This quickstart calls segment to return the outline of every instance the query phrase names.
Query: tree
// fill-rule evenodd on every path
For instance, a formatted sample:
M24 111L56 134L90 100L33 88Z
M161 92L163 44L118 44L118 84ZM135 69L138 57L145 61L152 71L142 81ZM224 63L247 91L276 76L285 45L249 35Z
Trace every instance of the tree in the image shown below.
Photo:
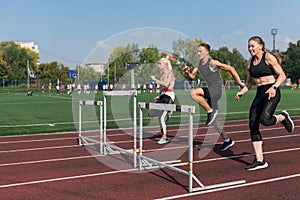
M287 76L287 77L291 78L293 82L297 82L298 78L300 78L300 41L298 41L297 44L289 43L289 47L288 47L286 52L284 53L282 53L284 57L283 64L282 62L282 67L285 72Z
M198 59L197 53L197 49L199 45L203 42L202 39L189 39L191 38L185 39L179 38L178 40L173 42L173 46L172 47L174 52L172 53L178 57L180 58L177 58L192 68L193 68ZM185 79L187 80L189 79L185 73L182 77L182 64L172 63L174 74L176 78L176 80L180 81L184 81L181 79ZM201 75L198 73L196 76L195 80L197 79L201 79Z
M134 44L129 44L125 47L123 46L119 46L115 48L110 56L108 65L107 74L107 79L108 77L110 83L114 83L114 79L115 77L117 82L122 76L122 80L127 82L128 84L130 79L130 75L126 74L127 70L125 67L125 63L128 62L134 62L138 61L138 54L139 50L138 49L138 45L133 43ZM126 76L126 78L123 77Z
M38 70L39 65L38 67L39 58L39 54L29 49L25 48L24 50L25 50L27 55L27 59L30 65L30 70L33 71L33 72L35 75L39 73L38 72L39 68Z
M7 80L9 75L10 69L6 62L1 58L3 57L0 57L0 79L2 79Z
M55 83L58 79L63 83L67 83L68 79L68 77L69 67L65 66L62 64L60 64L55 61L53 62L40 64L39 69L39 78L42 84Z
M210 54L212 58L218 60L223 63L230 65L236 68L237 71L241 77L241 79L246 79L246 69L245 67L246 61L243 57L241 53L239 53L237 49L233 49L231 53L227 47L222 47L217 50L212 49ZM176 55L180 55L180 57L184 58L188 65L193 68L193 65L198 61L197 50L198 46L202 43L202 39L181 39L181 38L178 40L173 42L173 46L174 54ZM226 72L222 71L220 71L221 75L224 80L226 79L231 80L232 78L230 74ZM196 77L196 79L202 79L202 75L198 73ZM186 76L185 74L186 79L188 79Z
M246 63L247 61L237 49L233 49L232 54L232 61L231 61L233 68L234 66L236 70L242 80L246 80L247 76Z
M38 61L38 55L30 50L22 48L14 42L12 41L6 41L0 43L0 51L2 59L6 64L7 67L9 68L8 73L8 78L13 80L20 81L27 80L28 69L27 71L28 64L32 69L36 69L37 59Z
M196 63L198 59L197 54L197 49L199 45L203 42L201 39L183 39L181 38L176 41L173 42L173 46L172 47L174 52L172 53L175 55L177 55L182 58L185 62L191 64L189 65L193 65L193 63Z
M246 64L246 59L244 59L241 53L239 53L237 49L233 49L233 50L231 53L227 47L222 47L217 50L211 50L211 54L210 54L212 58L218 60L223 63L226 64L227 64L235 68L239 75L242 80L245 80L247 75ZM223 80L232 80L233 78L230 73L229 73L225 71L220 71L221 76Z
M84 66L86 67L80 67L80 70L79 75L80 73L79 81L83 82L83 84L87 82L98 82L100 78L101 75L100 72L95 71L95 69L94 68L89 66Z
M68 81L68 74L70 69L69 67L62 64L57 64L58 71L57 69L56 74L56 75L59 80L63 82L61 83L67 83Z
M161 57L164 55L161 55L157 47L153 45L149 45L149 47L148 48L144 48L140 51L139 55L140 61L140 68L137 70L135 70L136 82L142 85L145 84L149 84L150 82L150 75L157 74L159 73L159 69L157 67L157 63L160 57ZM165 58L166 56L166 55L164 56Z

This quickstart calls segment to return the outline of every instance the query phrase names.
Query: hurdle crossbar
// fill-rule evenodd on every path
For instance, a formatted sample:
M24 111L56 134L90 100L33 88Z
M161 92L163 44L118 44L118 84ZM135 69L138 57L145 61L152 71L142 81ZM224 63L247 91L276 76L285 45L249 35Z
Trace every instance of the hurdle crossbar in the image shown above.
M107 91L103 92L103 96L104 98L103 102L104 108L104 121L103 132L103 136L100 141L102 145L101 146L103 149L103 155L112 154L124 153L133 154L133 164L136 169L137 163L137 147L136 143L137 143L136 139L137 129L137 118L136 114L137 110L137 91L135 90L126 90L122 91L116 90L114 91ZM108 143L107 140L106 129L107 131L107 96L132 96L133 98L133 150L126 150L116 146Z
M183 174L188 176L189 180L189 192L193 192L201 190L206 190L216 188L229 186L238 184L242 184L246 182L245 180L242 180L224 183L206 186L194 175L193 170L193 115L195 112L195 106L183 105L170 104L152 103L138 102L139 109L140 123L139 134L140 132L139 139L139 170L146 169L149 167L145 167L145 163L151 167L155 166L161 168L165 167ZM188 113L188 162L182 164L184 165L188 165L188 172L175 166L181 166L180 163L175 164L164 162L159 161L142 155L143 149L143 109L153 109L165 111L170 111ZM195 181L200 187L193 187L193 181Z
M100 145L99 148L101 154L103 154L102 149L102 145L100 141L102 140L103 134L103 103L102 101L86 100L81 100L83 101L79 101L79 136L78 141L80 146L85 145L95 144ZM99 141L83 136L82 135L82 106L86 106L84 105L93 106L98 106L100 107L99 114Z

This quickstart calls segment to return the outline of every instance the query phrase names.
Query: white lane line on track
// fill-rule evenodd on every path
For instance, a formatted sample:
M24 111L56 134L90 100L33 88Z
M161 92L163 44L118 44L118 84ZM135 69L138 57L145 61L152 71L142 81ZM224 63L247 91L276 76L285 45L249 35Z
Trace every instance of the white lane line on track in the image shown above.
M47 147L36 148L26 149L18 149L10 150L0 151L0 153L11 153L22 152L40 150L47 150L63 148L74 148L79 146L77 145L68 145L70 146L65 146ZM288 134L283 136L265 137L264 139L266 140L282 138L297 137L299 137L300 135L298 134ZM167 146L166 148L160 149L149 149L145 151L149 151L147 152L154 151L169 150ZM119 142L113 142L116 144L133 142L131 141L123 141ZM240 140L235 142L245 142L250 140L251 139L247 139L245 140ZM248 130L244 130L246 131L234 131L234 133L248 132ZM281 128L270 128L272 129L267 129L267 131L275 130ZM187 148L187 146L183 146L181 147L177 147L180 148ZM209 135L217 134L219 133L212 133ZM151 139L147 139L147 141L152 141ZM230 134L230 132L227 132L227 134ZM45 140L47 141L49 139L44 139ZM40 141L43 141L43 138L42 140L38 140ZM15 140L14 143L17 143ZM209 144L212 145L216 145L214 144ZM23 142L22 140L20 143ZM76 139L76 137L73 138ZM300 126L295 126L298 127ZM182 135L181 137L183 138ZM30 140L33 141L35 140ZM205 135L204 133L203 135ZM173 147L172 149L174 149Z
M105 172L90 174L81 175L75 176L62 177L58 178L39 180L26 182L22 182L3 185L0 185L0 188L4 188L15 187L20 186L37 184L42 183L46 183L58 181L62 181L75 179L91 177L107 175L120 173L124 173L129 172L136 171L139 169L125 169L127 170L122 170ZM220 191L237 188L260 184L273 182L292 178L300 177L300 174L295 174L293 175L278 177L270 179L262 180L254 182L247 183L239 185L232 186L221 188L203 191L192 193L173 196L162 198L160 198L165 200L169 199L182 198L190 196L198 195L208 193Z
M169 200L173 199L184 198L198 195L210 193L216 192L233 189L238 188L246 187L254 185L264 184L273 182L285 180L289 179L296 178L300 177L300 174L294 174L286 176L285 176L268 179L252 182L242 184L238 185L231 186L214 189L197 192L185 194L171 196L157 199L158 200ZM199 198L201 198L200 196Z
M38 141L40 142L45 141L71 139L76 139L77 137L76 135L75 137L63 138L53 138L49 139L29 140L20 140L4 141L0 142L0 144L17 143L28 143ZM133 135L133 133L122 133L110 135L109 132L114 132L109 130L108 131L107 136L110 137L118 137L124 135ZM269 128L261 129L263 131L269 131L281 129L285 129L282 127L277 127L273 128ZM227 131L227 134L249 132L248 128L247 130L237 131ZM27 138L31 136L38 136L36 135L25 135L23 136L7 136L7 138L18 137L23 138ZM180 131L189 130L186 128L179 128L181 129L176 128L174 129L168 129L169 131L178 130L176 131ZM225 128L234 127L236 126L249 125L247 124L241 124L237 125L227 125L223 127ZM197 134L193 136L205 136L207 135L220 134L216 132L215 133L205 134ZM197 127L193 129L196 130L198 130L208 128L206 127L201 127L199 128ZM113 142L116 143L122 143L133 142L131 141L121 141L117 142ZM152 130L152 133L160 133L160 131L157 131L153 132ZM79 133L75 133L71 132L71 133L68 134L78 134ZM58 133L53 133L53 135L60 134ZM96 136L92 136L89 137L99 137L98 135ZM300 127L300 126L295 126L295 128ZM43 134L38 134L41 136L43 136ZM89 136L87 135L82 135L87 137ZM67 134L69 133L60 133L63 134ZM50 134L44 134L47 135L52 135ZM180 137L184 138L183 136ZM143 130L146 131L148 130Z
M50 159L44 160L28 161L12 163L8 163L0 164L0 167L12 166L17 165L36 164L41 163L53 162L64 161L74 160L78 159L82 159L93 158L99 157L102 155L90 155L86 156L83 156L63 158Z
M8 138L9 139L16 137L18 137L21 139L20 140L4 141L0 142L0 144L19 143L27 143L39 141L39 142L55 140L73 139L77 139L78 138L77 136L70 138L54 138L48 139L28 140L21 140L22 137L22 139L30 137L39 136L48 136L52 134L51 133L47 134L36 134L28 135L8 136L0 136L0 138L4 139ZM107 130L107 135L110 137L118 137L124 135L133 135L133 133L121 133L117 134L113 133L114 130L120 130L118 129L109 129L111 130ZM170 131L175 130L181 131L188 130L187 128L182 128L178 129L176 125L173 125L174 129L171 128L169 128L173 126L168 127L169 132ZM78 133L70 132L71 133L65 132L63 133L54 133L51 135L64 134L74 134L78 135ZM85 136L87 137L89 136L84 134L86 133L87 134L94 131L86 131L82 133L84 137ZM241 124L239 125L226 125L225 127L241 126ZM194 129L200 130L198 129L204 129L208 127L199 127L201 128L195 127ZM117 143L122 143L133 142L131 141L123 141L119 142L114 142ZM149 127L149 130L152 130L152 128L158 128L158 126L154 126L156 127ZM93 135L89 137L99 137L99 135ZM108 132L113 132L111 134ZM246 125L248 124L243 124ZM148 130L143 130L146 131Z
M136 171L138 170L136 169L130 169L126 170L112 171L99 173L89 174L75 176L63 177L51 179L37 180L36 181L24 182L10 184L4 185L0 185L0 188L6 188L19 186L30 185L43 183L47 183L51 182L60 181L76 179L83 178L99 176L114 174L127 172Z
M27 140L21 140L7 141L4 142L3 140L2 143L0 140L0 144L7 144L22 143L40 142L56 141L59 141L64 140L62 141L69 140L73 140L77 138L75 137L68 137L66 138L53 138L43 139Z
M4 185L0 185L0 188L4 188L20 186L27 185L50 182L67 180L98 176L105 175L120 173L133 171L137 171L137 169L125 169L127 170L112 171L99 173L82 175L74 176L49 179L32 181L28 182L16 183ZM223 190L227 189L231 189L239 187L243 187L251 185L259 184L264 183L287 179L286 177L279 177L278 178L255 182L251 183L247 183L242 185L223 188L213 190L197 192L198 193L187 194L176 196L164 198L162 199L170 199L183 197L187 197L186 195L204 194L205 193ZM5 164L0 165L0 166L4 166L22 164L29 164L45 162L64 161L69 160L80 159L84 159L93 157L97 157L95 156L83 156L79 157L75 157L67 158L55 159L26 162L15 163ZM193 162L195 163L208 162L220 160L229 159L246 156L249 156L253 154L248 154L250 155L246 155L232 156L219 158L209 159L198 161ZM291 151L295 151L300 150L300 148L294 148L292 149L277 150L273 151L265 152L265 154L270 154L286 152ZM300 174L296 174L297 178ZM290 178L290 176L286 176L289 178Z
M34 134L20 135L4 136L0 136L0 139L7 138L12 138L21 137L25 138L39 136L58 135L69 134L73 134L78 135L78 132L71 131L73 132L64 132L50 133ZM240 122L240 123L236 124L227 124L223 127L226 128L239 126L238 127L244 126L248 126L247 120L237 120L233 121L229 121L224 123L239 122ZM182 124L178 125L168 125L168 129L169 131L176 130L187 130L187 128L182 128L178 129L178 126L187 126L187 124ZM117 131L121 129L109 129L107 131L107 135L111 137L114 136L118 137L119 136L123 134L115 134L114 131ZM194 129L199 130L203 129L207 129L209 127L205 126L199 127L200 124L196 123L194 123ZM147 129L152 131L154 134L153 130L154 128L158 128L158 126L148 126L143 128L145 129L143 130L147 131ZM83 133L95 132L99 132L96 130L91 130L87 131L83 131ZM271 128L261 129L264 130L268 130L284 128L282 127L278 128ZM131 127L129 128L122 128L121 130L124 132L124 130L130 130L133 128ZM129 132L131 133L125 133L128 135L133 135L133 133ZM300 121L300 119L296 120L295 118L294 121L295 122ZM157 131L155 132L159 133L161 132ZM110 136L110 132L114 134L112 134ZM300 126L295 126L295 128L298 127ZM244 123L241 124L241 123L242 122ZM230 134L230 132L227 133Z
M23 127L27 127L42 126L46 126L59 125L74 124L76 123L74 122L58 122L60 123L54 122L48 122L50 123L38 124L30 124L14 125L1 125L0 128L8 128Z
M80 146L78 145L70 145L68 146L63 146L47 147L36 148L26 149L20 149L10 150L4 151L0 151L0 153L9 153L24 152L29 151L44 150L58 149L63 148L76 148L74 147L78 148Z
M49 126L49 124L54 125L60 125L71 124L75 124L79 122L52 122L40 124L27 124L11 125L1 125L0 128L8 128L19 127L23 127L40 126ZM84 123L94 123L98 121L96 121L84 121ZM118 119L118 121L125 121L130 120L132 119ZM299 119L295 119L293 120L294 122L299 121ZM237 121L247 121L245 120L234 120ZM112 121L114 120L107 120L107 122Z
M19 165L34 164L50 162L66 161L80 159L84 159L101 157L103 155L89 155L87 156L69 157L54 159L39 160L33 161L26 161L22 162L8 163L0 164L0 167L10 166ZM193 161L194 164L208 162L222 160L229 159L233 159L240 158L248 156L254 156L253 152L252 154L247 154L230 156L224 157L207 159L203 160ZM280 153L285 152L296 151L300 150L300 148L293 148L289 149L285 149L277 150L266 152L263 153L265 154L269 154Z
M252 153L248 153L250 154L244 154L231 156L223 157L214 158L202 160L193 161L194 164L208 162L222 160L228 159L232 159L241 158L249 156L253 156L256 154ZM281 153L294 151L298 151L300 150L300 146L299 148L294 148L286 149L274 150L265 152L262 154L270 154Z
M0 167L11 166L17 165L36 164L50 162L56 162L61 161L59 162L66 161L80 159L84 159L101 157L103 155L90 155L86 156L70 157L69 157L54 159L40 160L32 161L28 161L12 163L8 163L0 164ZM241 158L249 156L254 156L253 152L252 154L246 154L230 156L225 157L213 158L202 160L193 161L194 164L208 162L217 161L221 160L232 159ZM295 148L285 149L276 150L265 152L263 153L266 154L282 153L285 152L296 151L300 150L300 146L299 148Z
M18 149L10 150L0 151L0 155L2 153L11 153L22 152L40 150L47 150L63 148L71 148L79 147L79 145L71 145L67 146L63 146L47 147L36 148L26 149ZM267 137L263 138L266 140L284 138L295 137L299 137L300 135L298 134L290 134L282 136ZM145 152L160 151L167 150L171 150L167 147L166 147L162 149L151 149L145 150ZM131 141L114 142L114 144L128 143L133 141L129 140ZM250 141L250 139L245 139L247 140L239 140L234 142L243 142ZM181 147L176 147L170 148L172 149L177 148L187 148L187 146L179 146ZM239 133L244 132L249 132L247 131L238 131ZM152 139L148 139L145 141L152 141ZM209 135L217 134L219 133L212 133ZM208 144L212 146L216 144L210 144ZM15 140L14 143L17 143ZM279 128L275 128L273 129L277 129ZM234 132L237 133L237 131ZM228 134L230 134L229 131ZM48 140L46 139L45 139L46 141ZM72 138L75 139L77 138ZM39 140L42 141L44 140ZM268 130L270 130L269 128ZM181 138L183 138L182 136ZM219 143L215 143L217 144Z
M17 138L25 138L41 136L48 136L63 135L68 135L72 134L74 135L78 135L78 132L71 131L69 132L60 132L48 133L32 134L15 135L12 135L0 136L0 139L5 139L10 138L8 139Z

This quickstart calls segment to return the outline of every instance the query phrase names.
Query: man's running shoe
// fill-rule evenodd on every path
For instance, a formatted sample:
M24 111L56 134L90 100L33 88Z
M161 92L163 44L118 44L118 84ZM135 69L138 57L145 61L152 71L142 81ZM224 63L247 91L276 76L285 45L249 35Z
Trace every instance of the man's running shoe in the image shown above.
M160 140L156 143L159 144L164 144L169 143L169 140L166 138L160 138Z
M222 146L219 150L220 151L225 151L231 147L236 143L230 138L230 139L227 143L225 140Z
M208 125L208 126L212 124L216 118L218 113L218 111L216 110L211 111L213 112L207 113L207 118L206 125Z
M251 164L245 167L247 168L244 169L249 170L254 170L263 169L268 167L268 163L266 162L264 161L266 160L260 161L258 161L255 159L252 164Z
M279 114L282 114L285 118L281 123L284 125L285 129L289 132L293 132L294 128L294 124L292 120L289 115L289 113L285 110L284 110Z

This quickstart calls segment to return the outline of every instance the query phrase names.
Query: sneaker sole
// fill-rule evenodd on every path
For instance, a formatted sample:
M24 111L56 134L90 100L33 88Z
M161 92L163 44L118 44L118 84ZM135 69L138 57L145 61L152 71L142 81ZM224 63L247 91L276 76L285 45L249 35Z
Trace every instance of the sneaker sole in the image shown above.
M245 170L252 171L260 169L263 169L268 167L268 163L266 162L264 165L255 167L253 168L247 169Z
M226 151L227 150L235 144L235 142L233 140L232 143L225 148L223 149L218 150L220 151Z
M164 142L157 142L157 144L166 144L170 142L168 141Z
M285 114L292 125L292 130L290 131L287 132L293 132L294 130L294 124L291 118L290 117L289 113L285 110L284 110L281 112Z

